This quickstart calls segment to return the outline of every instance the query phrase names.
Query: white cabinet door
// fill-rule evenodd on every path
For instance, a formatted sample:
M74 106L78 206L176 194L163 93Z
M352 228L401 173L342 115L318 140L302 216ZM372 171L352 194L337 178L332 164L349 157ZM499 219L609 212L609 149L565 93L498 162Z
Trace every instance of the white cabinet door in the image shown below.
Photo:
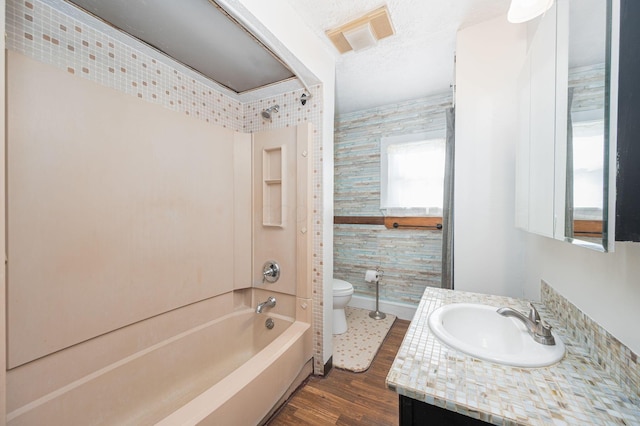
M555 221L554 206L555 194L554 190L556 113L556 9L554 5L544 16L528 24L528 35L529 47L528 56L521 74L519 86L520 94L520 133L517 152L516 179L517 190L516 197L516 222L517 226L530 232L553 238Z

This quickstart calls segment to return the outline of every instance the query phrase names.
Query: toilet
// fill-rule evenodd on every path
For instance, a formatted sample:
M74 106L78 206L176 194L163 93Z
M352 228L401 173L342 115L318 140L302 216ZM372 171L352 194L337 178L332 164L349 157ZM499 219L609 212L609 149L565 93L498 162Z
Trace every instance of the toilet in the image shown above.
M348 282L338 279L333 279L333 334L336 335L345 333L348 328L345 311L345 308L351 299L354 290L352 285Z

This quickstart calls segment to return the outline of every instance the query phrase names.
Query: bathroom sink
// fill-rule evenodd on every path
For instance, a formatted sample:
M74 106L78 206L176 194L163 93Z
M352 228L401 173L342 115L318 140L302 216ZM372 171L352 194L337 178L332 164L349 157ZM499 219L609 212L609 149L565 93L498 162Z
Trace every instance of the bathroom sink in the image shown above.
M565 352L565 347L562 341L555 334L555 345L545 345L535 342L522 322L510 317L504 317L496 312L498 307L478 304L462 303L455 303L440 307L431 314L428 321L430 329L442 342L453 348L480 359L501 364L519 367L541 367L551 365L561 360Z

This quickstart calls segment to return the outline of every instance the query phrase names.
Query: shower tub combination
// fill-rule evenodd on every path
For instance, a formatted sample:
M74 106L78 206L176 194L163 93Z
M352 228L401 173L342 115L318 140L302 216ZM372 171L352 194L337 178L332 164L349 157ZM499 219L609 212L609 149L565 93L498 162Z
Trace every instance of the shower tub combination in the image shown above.
M189 425L193 424L254 425L262 421L296 381L310 371L313 349L311 328L312 312L313 230L313 127L310 123L243 134L187 116L93 82L11 50L7 54L7 164L7 251L11 260L7 284L7 420L10 425ZM262 283L253 260L278 259L287 273L276 283ZM256 305L274 295L279 305L256 314ZM272 330L264 326L268 316L275 320Z
M40 424L63 425L82 424L179 425L212 424L256 425L264 421L277 406L299 383L311 373L311 331L308 323L277 314L258 314L252 309L246 308L190 329L118 361L9 412L7 419L9 425L27 425ZM271 329L265 328L265 320L271 317L275 326Z

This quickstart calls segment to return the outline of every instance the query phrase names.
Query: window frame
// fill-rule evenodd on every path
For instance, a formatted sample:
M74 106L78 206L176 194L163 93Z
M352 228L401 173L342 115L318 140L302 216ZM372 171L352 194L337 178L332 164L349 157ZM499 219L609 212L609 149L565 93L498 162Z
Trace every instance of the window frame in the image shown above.
M446 151L446 134L445 130L436 130L434 131L388 136L381 137L380 142L380 209L385 216L410 216L414 217L425 216L431 216L426 208L414 208L390 207L387 205L389 186L389 172L388 147L392 145L415 143L426 141L439 140L444 140Z

